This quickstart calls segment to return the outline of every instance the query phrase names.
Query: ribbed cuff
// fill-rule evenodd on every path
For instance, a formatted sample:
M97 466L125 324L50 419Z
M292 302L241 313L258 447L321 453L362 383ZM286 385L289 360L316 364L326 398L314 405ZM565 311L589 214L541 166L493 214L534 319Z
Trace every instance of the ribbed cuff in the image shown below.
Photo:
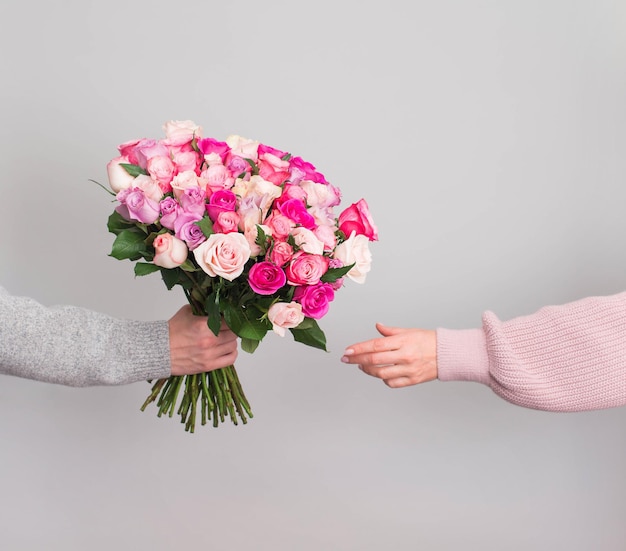
M485 335L481 329L454 330L439 328L437 332L437 355L438 379L444 381L469 381L478 382L489 386L491 379L489 371L489 361L487 352Z

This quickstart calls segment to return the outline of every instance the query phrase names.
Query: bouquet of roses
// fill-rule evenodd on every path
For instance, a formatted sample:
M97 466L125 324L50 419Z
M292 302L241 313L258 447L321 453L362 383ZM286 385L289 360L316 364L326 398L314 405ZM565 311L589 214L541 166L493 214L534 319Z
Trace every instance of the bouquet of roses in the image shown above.
M326 337L317 322L328 312L329 305L346 277L362 284L372 263L368 243L377 239L377 230L363 198L336 216L332 209L340 204L341 193L310 163L288 153L240 136L230 136L224 141L202 137L202 129L191 121L169 121L164 125L165 139L139 139L119 145L119 154L107 164L108 181L119 204L108 220L108 230L116 235L110 256L136 261L134 272L139 276L159 271L168 290L180 285L195 314L208 316L208 326L217 336L222 320L240 337L243 351L253 352L270 329L283 337L288 329L297 341L326 351ZM236 425L238 416L244 424L252 414L233 365L207 373L172 377L156 381L141 410L156 401L158 415L178 413L187 430L193 433L199 409L203 426L210 419L215 427L227 417Z

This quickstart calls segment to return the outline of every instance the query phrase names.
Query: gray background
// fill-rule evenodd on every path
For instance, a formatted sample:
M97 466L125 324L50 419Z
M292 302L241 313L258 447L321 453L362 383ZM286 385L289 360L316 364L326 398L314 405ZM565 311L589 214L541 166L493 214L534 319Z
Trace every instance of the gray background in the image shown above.
M374 336L374 321L403 326L467 328L479 326L481 313L489 308L505 319L590 295L611 294L625 289L626 4L622 0L558 1L230 1L3 1L0 7L1 86L0 95L1 283L15 294L31 295L45 304L70 303L127 318L166 319L185 301L179 290L168 293L157 275L135 280L131 263L108 258L112 239L105 226L113 206L106 194L87 179L106 181L105 166L119 143L137 137L161 137L161 124L169 119L192 119L217 139L236 132L310 159L343 192L345 205L366 196L381 232L367 284L347 283L322 323L330 342L328 355L270 334L255 355L240 354L238 369L256 416L247 426L207 428L189 436L178 422L137 410L150 387L144 383L114 388L72 389L2 376L0 388L0 548L13 550L206 549L304 550L619 550L626 548L626 408L578 414L553 414L522 409L497 398L488 388L469 383L439 383L395 391L338 361L345 345Z

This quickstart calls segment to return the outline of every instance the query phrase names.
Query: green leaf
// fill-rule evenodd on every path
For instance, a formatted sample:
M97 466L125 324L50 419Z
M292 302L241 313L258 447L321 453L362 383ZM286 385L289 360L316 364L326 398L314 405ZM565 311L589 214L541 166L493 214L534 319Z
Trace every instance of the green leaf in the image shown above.
M252 159L248 158L244 158L244 159L252 168L252 175L258 175L259 171L259 170L256 164Z
M177 268L171 269L162 268L161 271L162 278L168 290L171 290L175 285L180 283L180 276L179 272Z
M239 306L233 306L229 301L224 304L224 317L226 322L233 332L242 338L246 338L261 341L270 328L269 324L266 320L262 319L262 313L252 307Z
M305 329L300 329L301 324L296 328L289 329L291 332L295 341L302 343L306 345L326 351L326 338L324 333L319 326L316 321L310 318L306 318L304 320L311 319L311 325Z
M241 342L241 346L242 350L248 353L252 353L256 350L260 343L260 341L254 339L242 338L240 342Z
M108 229L111 233L118 234L125 230L135 227L135 222L130 221L121 216L116 210L109 216L107 225Z
M212 292L207 298L205 302L205 310L208 317L207 324L210 330L217 336L219 332L221 324L221 317L218 296L217 292Z
M102 184L93 179L89 179L87 180L99 186L106 191L106 192L115 197L116 195L116 193Z
M120 163L120 167L121 166L125 169L128 174L134 177L136 177L140 175L147 175L147 173L144 169L137 165L125 163Z
M267 245L268 237L261 225L257 224L256 226L257 230L257 237L255 243L259 246L261 250L260 249L259 255L265 255L267 250Z
M213 224L211 220L207 215L200 220L194 223L202 230L205 237L210 237L214 233L213 228Z
M160 270L160 267L152 263L136 262L134 270L136 276L142 276L150 274Z
M110 256L120 260L126 259L137 260L142 257L143 254L148 252L145 243L145 236L132 230L124 230L118 234L114 242Z
M322 282L332 283L336 281L348 273L355 265L355 263L338 268L330 268L321 278Z
M194 272L199 271L199 267L198 269L188 258L184 263L179 266L181 269L187 272Z

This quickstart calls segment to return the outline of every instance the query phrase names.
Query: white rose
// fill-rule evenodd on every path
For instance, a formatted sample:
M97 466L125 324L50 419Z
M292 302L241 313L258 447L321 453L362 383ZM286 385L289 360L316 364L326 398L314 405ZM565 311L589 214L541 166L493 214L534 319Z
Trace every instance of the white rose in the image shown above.
M172 120L167 122L163 125L163 129L170 144L173 145L181 145L191 141L194 137L199 138L202 134L202 128L192 121L188 120L180 121L176 120Z
M364 283L366 278L366 274L370 271L372 258L369 248L369 239L364 235L357 235L353 231L350 238L338 245L333 256L342 262L345 266L355 263L354 267L346 274L350 279L358 283Z
M303 321L305 317L302 311L302 305L295 302L287 303L283 302L279 302L272 305L269 309L268 314L268 318L273 325L273 331L281 336L285 336L285 329L294 328L298 326Z
M226 138L226 144L230 147L232 154L236 155L245 159L250 159L256 162L258 159L258 150L259 142L236 135L232 135Z
M121 164L129 164L129 159L125 156L121 156L113 159L107 164L107 173L111 189L117 194L121 190L131 187L135 177L131 176Z
M298 185L304 189L307 195L307 204L312 207L317 207L324 208L339 205L341 197L338 189L329 184L316 183L308 180L304 180Z
M245 265L251 254L251 249L247 239L243 234L236 232L232 232L227 234L213 234L205 241L194 249L193 253L198 264L202 270L212 277L219 276L231 281L238 277L243 271Z
M323 242L317 238L314 232L303 227L297 227L291 230L291 234L294 238L295 242L299 249L307 253L319 255L323 255L324 251L324 242Z

